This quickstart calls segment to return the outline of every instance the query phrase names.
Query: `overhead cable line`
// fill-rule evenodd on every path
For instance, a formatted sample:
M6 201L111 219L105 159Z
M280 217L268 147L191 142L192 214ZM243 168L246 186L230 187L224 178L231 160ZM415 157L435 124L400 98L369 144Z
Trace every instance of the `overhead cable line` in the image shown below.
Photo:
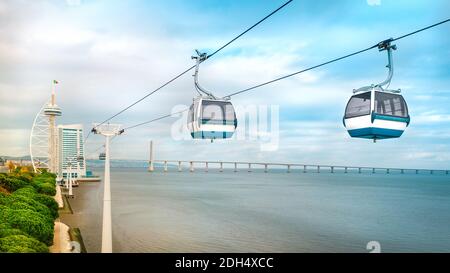
M313 66L293 73L271 80L251 87L229 94L227 97L235 96L236 95L247 92L251 90L265 86L273 83L308 71L342 60L350 57L370 50L379 47L379 45L384 43L387 41L393 42L418 33L445 23L450 21L450 19L448 19L435 24L434 24L407 34L398 37L394 39L392 38L386 40L364 49L355 52L338 58L333 59L329 61Z
M404 38L418 33L437 26L445 23L450 21L450 18L440 22L409 33L398 37L394 39L393 38L386 40L364 49L331 60L299 71L277 78L267 82L256 85L252 87L241 90L233 93L225 97L230 97L267 85L305 72L341 60L370 50L378 47L387 41L396 41ZM170 114L165 115L148 121L144 122L125 128L125 130L134 128L154 122L173 116L177 114L182 113L189 109L185 109L185 110Z
M189 110L189 108L186 108L186 109L179 111L175 113L168 114L154 119L144 122L128 127L124 128L125 131L144 125L161 120L175 115L180 114Z
M93 155L97 153L100 150L105 148L105 144L102 144L99 146L93 151L87 154L92 155ZM118 135L113 135L115 136L112 136L110 141L112 142L116 137Z
M208 55L206 59L208 59L215 55L216 54L235 41L260 24L273 15L282 9L293 1L294 0L290 0L286 2L281 6L257 22L253 25L237 36L211 54Z
M131 104L112 116L102 122L94 127L95 128L107 122L121 114L147 98L165 87L173 82L193 69L197 65L193 65L177 75L159 87L149 93L135 102ZM260 20L231 40L212 53L212 54L208 55L206 59L208 59L212 57L219 52L244 35L251 30L260 24L292 2L294 0L289 0L281 6Z
M429 26L423 28L398 37L392 40L393 41L399 40L404 38L418 33L429 29L448 22L450 21L450 17L449 19L444 20Z
M179 74L170 80L151 92L146 95L140 99L123 109L109 118L105 120L101 123L95 126L94 128L95 128L107 122L121 114L147 98L165 87L185 74L194 68L195 68L195 65L192 66Z
M232 93L226 96L227 97L235 96L236 95L264 86L284 79L312 70L329 64L355 55L368 51L377 47L379 45L375 45L365 49L346 55L314 66L295 72L263 83Z
M85 144L91 134L92 132L93 131L89 130L88 135L85 137L84 142Z

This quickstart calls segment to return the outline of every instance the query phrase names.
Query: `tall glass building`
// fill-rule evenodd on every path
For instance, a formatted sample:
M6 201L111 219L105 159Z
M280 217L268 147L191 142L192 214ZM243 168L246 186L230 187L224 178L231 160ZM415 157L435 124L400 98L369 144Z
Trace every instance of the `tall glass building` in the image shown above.
M71 125L59 125L58 128L58 175L62 177L67 178L70 170L74 178L81 177L86 175L86 168L84 150L84 143L83 128L82 124L75 124Z

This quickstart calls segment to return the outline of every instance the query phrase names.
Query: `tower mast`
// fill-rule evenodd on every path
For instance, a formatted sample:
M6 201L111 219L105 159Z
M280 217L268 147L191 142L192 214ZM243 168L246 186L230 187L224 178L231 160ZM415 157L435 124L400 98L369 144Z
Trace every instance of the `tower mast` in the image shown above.
M58 169L58 149L57 147L58 143L57 138L56 117L62 115L62 110L57 106L55 97L56 85L60 82L54 80L52 85L52 89L51 100L47 106L44 110L44 114L49 117L49 152L49 172L56 173Z

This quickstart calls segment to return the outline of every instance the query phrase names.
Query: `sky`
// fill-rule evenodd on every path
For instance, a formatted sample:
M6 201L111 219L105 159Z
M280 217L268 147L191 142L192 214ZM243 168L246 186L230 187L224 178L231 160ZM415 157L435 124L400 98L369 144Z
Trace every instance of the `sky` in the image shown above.
M190 0L140 1L98 0L57 0L49 1L1 0L0 5L0 155L19 156L28 155L29 137L34 117L50 96L52 80L58 79L57 102L64 112L58 124L82 123L87 133L95 122L101 122L156 88L194 63L191 58L196 49L211 53L283 3L277 0ZM450 22L395 42L398 48L394 53L395 72L390 88L401 88L409 107L412 122L401 138L372 143L368 140L350 138L342 124L344 109L353 89L383 81L387 74L387 56L376 49L232 98L240 119L236 139L211 142L190 139L184 125L185 117L173 117L127 131L112 142L112 159L148 159L149 140L154 140L156 159L257 161L423 168L450 168ZM370 46L391 37L396 37L450 17L450 1L423 1L376 0L308 1L294 0L291 4L203 64L200 70L200 83L219 97ZM196 94L191 72L111 121L128 126L155 118L189 106ZM260 110L259 120L275 121L269 126L273 131L246 126L245 112L250 109ZM105 138L95 135L89 137L86 143L87 157L94 158ZM272 116L263 115L268 108Z

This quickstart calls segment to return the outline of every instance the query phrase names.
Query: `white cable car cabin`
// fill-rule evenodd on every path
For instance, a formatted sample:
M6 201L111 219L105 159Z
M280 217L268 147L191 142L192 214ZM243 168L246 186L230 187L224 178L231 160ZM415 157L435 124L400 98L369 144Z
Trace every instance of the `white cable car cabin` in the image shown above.
M197 51L198 56L191 57L196 60L196 68L194 76L194 83L199 96L193 100L193 102L189 110L187 125L193 139L209 139L212 141L215 139L224 139L232 137L237 127L237 121L234 107L228 98L217 98L209 92L201 87L198 82L198 73L200 63L207 59L206 53L200 53Z
M103 160L102 161L106 160L106 153L103 152L99 154L99 160Z
M225 100L208 98L199 95L194 101L189 110L188 121L188 128L190 131L192 138L197 139L224 139L232 137L237 127L237 121L233 105L229 101Z
M344 120L344 125L348 131L349 135L356 138L379 139L396 138L400 137L410 122L407 105L404 99L401 95L383 91L375 86L371 91L363 92L352 96L346 108Z
M387 50L389 62L388 66L389 70L388 78L380 84L364 87L354 91L354 95L350 99L346 108L343 123L351 137L360 138L373 139L374 143L378 139L399 138L403 133L410 122L407 104L402 95L400 95L401 90L391 90L383 89L383 85L389 85L393 74L392 49L396 50L396 47L390 45L391 39L379 43L379 47L380 51Z

